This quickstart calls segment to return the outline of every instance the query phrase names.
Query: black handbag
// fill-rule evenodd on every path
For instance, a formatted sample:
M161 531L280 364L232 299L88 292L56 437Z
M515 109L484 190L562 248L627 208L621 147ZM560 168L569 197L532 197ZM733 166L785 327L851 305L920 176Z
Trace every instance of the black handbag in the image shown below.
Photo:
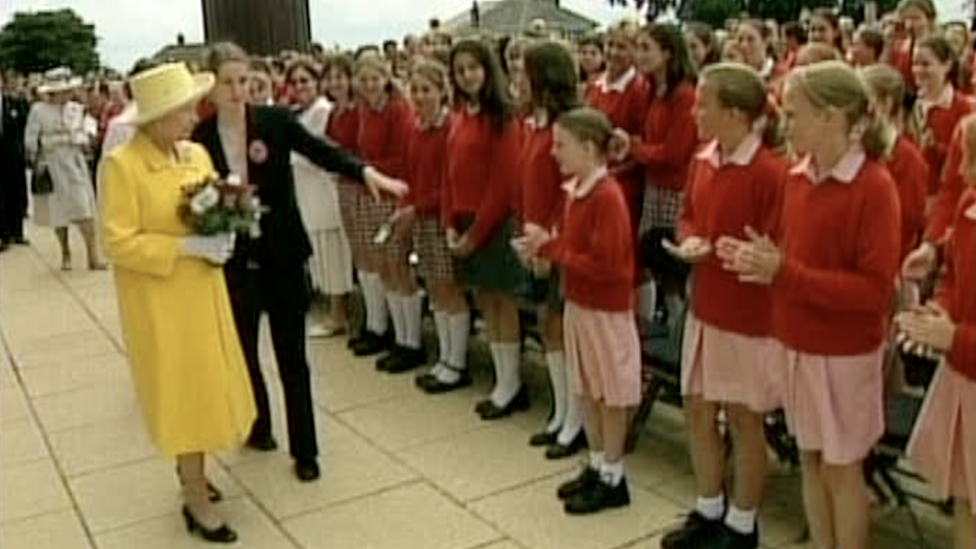
M39 167L33 171L32 175L30 188L33 195L45 195L53 193L54 187L53 180L49 171L46 167L43 168Z

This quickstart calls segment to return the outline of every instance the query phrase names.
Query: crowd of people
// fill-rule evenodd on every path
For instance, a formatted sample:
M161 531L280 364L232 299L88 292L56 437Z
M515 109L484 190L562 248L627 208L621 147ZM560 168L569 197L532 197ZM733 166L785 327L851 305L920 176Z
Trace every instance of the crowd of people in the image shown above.
M630 505L624 453L632 412L642 396L642 340L655 328L680 332L681 384L697 498L685 521L662 538L663 549L758 548L758 516L767 469L765 415L782 409L801 454L803 502L812 539L820 549L867 549L870 523L863 463L885 431L885 400L898 389L902 356L939 357L907 454L938 496L954 502L956 547L976 547L976 418L976 295L967 284L976 238L976 105L973 98L973 44L965 23L939 24L932 0L904 0L877 23L856 26L827 9L814 10L805 21L782 24L743 17L716 31L706 25L622 21L573 43L538 35L458 39L442 31L346 53L288 53L268 62L229 44L216 44L194 76L184 63L140 63L126 82L85 88L63 70L46 75L31 106L9 93L2 104L3 161L33 166L33 181L0 182L2 245L24 244L25 188L55 213L37 220L57 229L65 270L72 268L66 225L76 223L85 237L91 269L104 269L95 237L96 218L115 274L127 348L151 435L164 454L177 457L187 528L214 542L237 539L212 505L221 496L206 480L203 453L243 442L257 452L277 449L258 354L258 319L267 312L286 403L289 445L300 481L320 477L305 339L349 336L350 353L377 357L376 369L393 375L425 368L415 379L418 389L435 396L471 385L467 356L473 315L483 317L495 383L474 411L487 422L528 409L532 398L521 377L523 309L536 313L554 403L549 418L528 442L555 460L588 451L582 472L557 490L567 514L585 514ZM267 210L259 235L190 235L175 214L181 186L213 171L253 183ZM353 331L345 311L356 281L365 306L364 329ZM437 344L432 367L421 336L426 299L432 312Z

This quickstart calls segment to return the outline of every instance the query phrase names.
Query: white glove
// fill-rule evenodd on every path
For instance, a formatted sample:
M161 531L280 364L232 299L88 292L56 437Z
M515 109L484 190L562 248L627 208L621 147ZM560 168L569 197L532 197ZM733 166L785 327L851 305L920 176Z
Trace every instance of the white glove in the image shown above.
M188 257L193 257L205 260L215 265L222 265L228 261L233 254L235 242L235 233L222 233L214 236L191 236L183 238L182 251L182 255Z

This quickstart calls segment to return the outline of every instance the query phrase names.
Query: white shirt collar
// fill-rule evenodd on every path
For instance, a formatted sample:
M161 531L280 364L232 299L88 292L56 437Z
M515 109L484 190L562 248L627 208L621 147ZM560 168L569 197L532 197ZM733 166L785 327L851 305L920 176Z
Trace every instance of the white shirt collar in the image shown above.
M637 72L636 68L632 66L620 77L613 82L609 82L609 72L605 72L600 76L596 82L596 86L603 92L607 92L611 91L619 93L625 92L630 84L637 76Z
M923 114L927 116L930 110L934 108L950 109L954 100L955 92L954 87L950 84L946 84L939 96L931 100L926 98L920 97L919 100L919 104Z
M434 119L434 120L429 123L425 123L418 118L417 119L418 128L424 131L443 127L450 115L450 109L445 106L441 110Z
M769 80L773 75L773 73L776 67L776 61L771 57L767 56L760 71L760 75L763 80Z
M569 194L572 199L580 199L589 195L599 182L602 179L608 175L608 170L606 166L602 166L582 181L577 178L572 178L563 185L563 189Z
M718 140L714 140L704 147L695 157L706 162L716 169L724 165L747 166L751 164L761 148L762 142L761 138L754 133L750 133L737 147L731 154L724 158L722 157L721 150Z
M804 176L815 185L819 184L827 180L832 179L844 184L851 184L860 172L867 158L863 148L856 146L849 149L836 165L826 174L818 174L811 155L807 155L790 169L790 174Z
M531 128L535 130L541 130L547 128L550 122L548 112L544 109L537 109L528 120L528 123Z

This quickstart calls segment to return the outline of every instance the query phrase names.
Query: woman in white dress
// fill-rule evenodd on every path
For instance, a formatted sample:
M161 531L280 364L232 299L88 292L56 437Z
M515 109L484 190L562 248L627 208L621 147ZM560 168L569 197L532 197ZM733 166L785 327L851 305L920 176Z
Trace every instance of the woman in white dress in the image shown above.
M337 183L333 175L323 171L299 155L293 153L292 162L296 186L296 193L301 215L313 246L313 254L309 261L309 271L312 285L321 295L329 297L331 321L327 326L317 322L309 327L309 337L330 337L344 332L346 323L346 296L353 290L352 260L349 241L343 228L339 205ZM287 72L287 80L293 89L299 120L309 132L317 136L325 137L331 106L328 100L318 94L319 73L311 63L299 61L290 66Z
M73 77L68 69L54 69L45 74L45 83L37 89L45 98L34 104L29 114L25 131L25 146L28 157L33 163L35 175L46 170L51 179L52 189L49 193L34 194L34 220L40 226L54 227L61 250L62 270L66 271L72 268L71 254L69 243L68 226L75 223L84 239L87 250L88 265L91 270L102 270L106 268L98 253L94 222L96 204L85 150L90 146L90 135L85 129L84 107L71 100L72 92L82 85L81 78Z

